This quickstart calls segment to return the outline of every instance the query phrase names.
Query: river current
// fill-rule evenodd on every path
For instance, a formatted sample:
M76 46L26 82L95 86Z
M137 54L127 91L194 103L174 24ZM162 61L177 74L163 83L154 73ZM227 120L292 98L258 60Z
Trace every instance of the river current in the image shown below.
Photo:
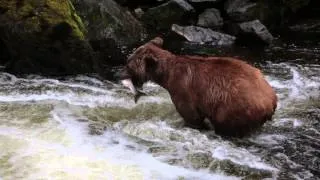
M34 179L140 179L195 179L199 180L222 179L320 179L320 66L318 61L302 61L298 59L275 59L254 64L261 68L265 74L268 81L275 89L279 98L278 108L272 122L266 123L261 130L249 137L242 139L231 138L226 140L211 132L195 130L181 126L182 120L175 110L167 92L156 84L150 83L145 84L144 91L148 93L148 97L142 97L138 104L134 103L132 96L128 90L118 83L100 79L93 76L80 75L76 76L59 78L49 78L36 75L31 75L19 77L0 71L0 180ZM303 57L319 53L320 49L301 49L291 47L295 53L303 52Z

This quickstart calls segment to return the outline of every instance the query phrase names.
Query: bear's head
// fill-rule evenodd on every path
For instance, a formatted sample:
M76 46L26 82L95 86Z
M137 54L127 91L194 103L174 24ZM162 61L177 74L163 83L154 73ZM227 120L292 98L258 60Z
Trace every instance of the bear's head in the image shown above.
M135 89L137 88L141 88L144 83L152 79L157 67L157 62L158 60L156 56L155 58L154 48L157 47L162 47L163 43L163 39L159 37L157 37L136 49L132 54L128 57L126 66L123 69L120 73L120 77L118 77L122 80L122 84L127 87L137 96L140 92Z
M157 37L136 49L132 54L128 57L126 66L123 69L120 73L119 77L122 81L123 85L130 89L135 96L135 101L137 101L140 96L144 94L136 89L141 88L144 83L148 81L153 79L155 73L158 65L158 60L155 54L155 48L158 49L162 47L163 43L163 39L159 37Z

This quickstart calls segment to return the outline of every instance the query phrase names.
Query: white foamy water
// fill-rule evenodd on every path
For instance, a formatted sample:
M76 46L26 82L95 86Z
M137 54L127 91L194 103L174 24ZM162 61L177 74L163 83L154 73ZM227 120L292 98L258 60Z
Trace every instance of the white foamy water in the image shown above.
M147 107L154 104L159 107L159 114L164 114L173 107L166 105L172 103L166 91L152 83L147 83L143 89L150 95L141 99L138 104L134 103L131 93L119 84L106 81L102 81L92 77L83 76L71 77L64 80L52 79L35 76L20 78L7 73L0 73L0 109L0 150L0 179L36 179L40 178L49 179L176 179L184 177L186 179L240 179L239 173L232 174L224 169L211 170L207 167L198 169L192 167L191 163L186 158L190 153L203 152L208 153L216 161L230 160L235 166L246 167L271 172L275 175L284 169L264 159L263 154L258 153L259 149L242 147L233 142L216 137L211 139L207 134L193 129L176 127L171 123L178 117L174 110L164 119L155 116L148 119L136 119L141 116L132 115L112 124L98 135L90 135L90 129L88 124L98 122L90 116L86 115L85 111L96 108L101 108L102 114L112 113L114 108L121 112L140 111L132 114L147 114L151 109ZM269 64L270 68L280 70L275 72L266 72L267 79L277 91L279 98L279 105L275 120L269 125L276 127L289 127L288 122L295 128L302 128L307 123L296 117L290 117L287 112L292 112L309 103L308 99L319 99L320 77L320 67L316 65L301 66L281 63L279 64ZM243 141L245 141L266 147L280 146L291 137L277 133L262 133ZM149 149L154 146L172 147L173 151L169 150L159 155L151 153ZM312 173L306 170L297 177L312 177ZM166 162L173 159L179 159L181 163L171 164ZM285 155L278 156L286 158L288 162L293 161ZM104 121L108 121L109 116L101 116ZM294 103L298 103L294 106L290 106ZM87 122L78 121L82 119ZM146 144L140 142L146 141Z

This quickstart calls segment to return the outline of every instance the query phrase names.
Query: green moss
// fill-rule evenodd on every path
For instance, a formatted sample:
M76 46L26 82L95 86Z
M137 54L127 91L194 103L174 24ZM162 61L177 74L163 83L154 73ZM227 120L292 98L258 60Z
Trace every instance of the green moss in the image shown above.
M49 7L48 11L50 12L44 12L44 16L46 21L50 24L58 24L62 22L66 22L72 27L73 31L74 32L72 32L75 37L79 37L80 39L84 39L84 35L85 29L80 17L76 14L75 10L71 2L70 1L52 0L47 0L45 4Z
M72 29L72 36L73 36L82 40L85 39L85 34L86 30L81 19L77 14L72 4L69 0L26 0L17 2L16 0L2 0L0 3L0 8L7 9L6 16L13 20L25 22L26 29L33 31L39 32L41 29L41 25L47 26L49 30L59 24L65 22L69 24ZM43 24L39 23L42 22Z

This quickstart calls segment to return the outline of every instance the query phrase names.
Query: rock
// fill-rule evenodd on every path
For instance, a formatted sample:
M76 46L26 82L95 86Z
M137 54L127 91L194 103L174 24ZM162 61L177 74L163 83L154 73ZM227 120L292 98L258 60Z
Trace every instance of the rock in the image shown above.
M81 19L77 14L72 4L69 0L64 1L50 0L27 1L13 0L0 0L0 38L7 48L10 59L8 60L6 70L15 73L40 73L54 75L84 73L93 71L93 58L91 46L85 40L86 30Z
M207 28L203 28L195 26L185 26L185 27L174 24L172 26L172 31L173 31L182 36L186 38L188 41L203 44L222 45L229 45L233 44L236 38L235 37L230 35L217 32Z
M204 12L199 15L197 25L199 26L212 28L221 27L223 24L223 20L222 18L219 10L214 8L209 8L211 9L206 9Z
M136 8L134 11L136 16L140 18L141 18L144 13L144 11L140 8Z
M291 11L295 12L305 6L309 4L310 0L284 0L283 2L286 7L290 8Z
M99 75L105 78L114 78L114 72L111 71L112 67L125 64L127 52L125 48L134 46L144 38L145 34L145 30L140 22L126 9L121 7L114 0L72 0L76 10L83 21L85 26L88 31L87 38L93 49L96 57L97 65L95 68Z
M218 161L213 161L210 165L209 169L213 172L221 172L221 171L227 174L227 175L231 175L243 177L245 179L259 179L270 178L273 176L273 172L270 170L253 168L246 165L242 165L235 163L230 160L216 160Z
M127 10L118 5L117 3L112 0L72 0L77 11L79 15L82 19L86 28L87 28L88 32L87 38L90 40L99 40L112 39L119 45L126 45L135 43L140 41L144 36L144 29L141 23Z
M224 8L231 20L238 22L251 21L256 19L260 20L263 24L267 25L271 29L276 29L284 25L288 22L294 18L298 18L294 14L304 7L309 4L310 0L285 0L281 1L277 0L270 0L266 1L262 0L257 1L247 0L227 0L224 5Z
M224 6L225 10L229 16L232 20L240 22L241 21L249 21L254 19L257 18L255 12L257 5L257 3L253 3L249 1L251 0L227 0Z
M183 21L184 17L194 11L194 9L190 4L183 0L171 0L159 6L148 9L143 15L141 19L148 27L148 29L152 30L156 29L159 30L163 30L170 29L171 25L175 23L177 23Z
M318 19L312 19L304 20L293 25L289 26L289 28L291 31L298 32L316 33L320 33L320 18Z
M191 164L193 168L197 169L204 168L208 168L210 164L213 160L212 155L210 152L195 152L197 153L192 153L188 154L186 158Z
M272 43L273 39L273 37L272 35L264 25L258 20L252 20L254 21L244 22L239 24L240 28L243 33L248 33L253 34L259 38L264 42L268 44Z
M153 146L148 149L148 152L153 154L154 156L158 156L171 154L177 152L177 151L176 147L172 146L164 145L166 146Z
M92 135L102 135L107 129L111 129L111 128L110 124L109 126L105 124L99 123L92 123L88 125L89 129L89 134Z

